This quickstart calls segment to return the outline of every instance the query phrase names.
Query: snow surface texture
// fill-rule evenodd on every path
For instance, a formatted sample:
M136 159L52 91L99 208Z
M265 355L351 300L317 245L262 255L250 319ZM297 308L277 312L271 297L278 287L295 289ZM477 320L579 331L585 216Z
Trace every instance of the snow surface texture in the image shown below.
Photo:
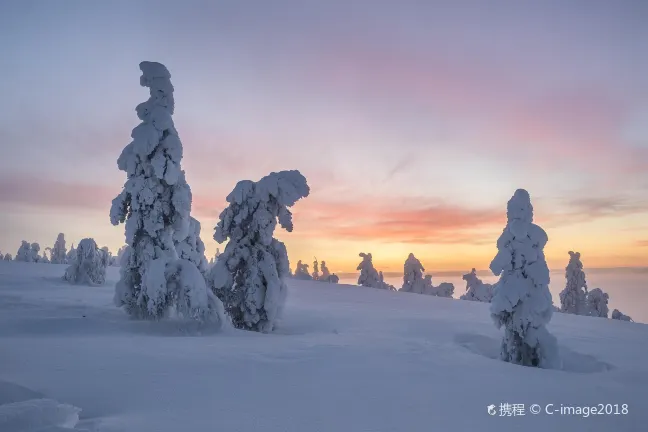
M192 217L190 217L190 224L189 235L182 241L176 244L176 248L178 255L181 259L185 259L194 263L201 273L205 273L208 268L208 263L205 254L205 246L200 237L201 225L199 221Z
M601 290L600 288L596 288L589 291L587 295L586 301L587 315L595 317L601 317L608 318L609 309L608 307L609 295Z
M303 264L301 260L299 260L296 265L295 272L294 271L293 277L298 279L305 280L312 280L312 277L308 270L309 266L309 265L304 263Z
M76 250L76 255L66 270L63 278L70 283L92 285L100 285L105 282L107 261L104 251L99 250L94 239L86 238L80 241Z
M466 292L460 298L460 300L476 301L490 303L492 299L494 291L493 285L484 283L477 277L475 268L473 268L470 273L463 275L463 280L466 281Z
M580 259L580 252L569 251L570 260L566 268L566 272L565 276L567 281L565 289L560 294L561 308L561 312L582 315L587 315L586 301L587 293L587 286L585 274L583 270L583 265Z
M612 313L611 318L617 320L633 322L632 318L629 316L622 313L617 309L614 309Z
M219 300L211 297L202 278L195 277L200 272L192 261L179 259L176 246L190 236L191 222L190 215L192 195L181 167L183 148L172 119L174 108L173 87L170 81L170 73L164 65L154 62L143 62L139 65L142 72L140 84L150 89L150 98L136 107L137 115L142 122L130 133L133 141L125 147L118 160L118 168L127 173L127 180L121 193L113 200L110 215L111 222L114 226L125 222L125 236L128 247L121 262L121 278L116 287L114 300L116 305L125 309L132 317L155 319L166 317L175 310L184 311L184 316L205 317L211 313L205 310L206 305L214 306L212 321L221 321ZM196 307L189 311L185 307Z
M215 230L214 239L219 243L228 242L223 253L211 270L209 277L214 291L222 301L235 327L265 332L272 331L281 315L287 294L284 278L289 275L289 262L285 245L273 237L277 222L290 233L293 229L292 213L288 209L300 199L308 196L310 191L305 177L298 171L283 171L272 173L255 182L247 180L240 181L227 197L228 207L223 210Z
M67 264L67 254L66 243L65 238L63 233L59 233L55 242L54 246L51 250L51 258L50 260L52 264Z
M428 432L432 431L527 432L639 432L648 421L644 398L648 379L648 345L638 342L648 339L648 325L555 313L550 325L559 339L563 371L519 367L497 360L501 335L490 322L488 304L447 300L429 296L402 295L383 290L287 279L290 292L281 325L271 337L232 329L207 333L194 322L149 322L130 319L110 304L120 269L108 268L106 284L92 289L63 282L59 279L66 266L0 262L0 347L4 347L0 375L0 405L36 399L50 399L81 408L75 430L91 432L317 432ZM530 415L529 408L532 403L595 406L600 403L628 403L629 415ZM526 404L526 415L519 417L488 416L486 406L505 403ZM1 425L1 432L17 432Z
M80 409L76 407L66 404L61 404L55 400L47 399L32 399L24 401L0 405L0 430L4 432L52 432L60 430L69 430L75 427L79 420Z
M547 331L546 326L551 319L553 311L551 294L548 288L549 280L549 270L545 259L543 250L548 240L546 232L541 228L533 223L533 209L528 191L519 188L507 204L507 225L497 241L498 253L489 266L491 271L501 279L496 283L495 293L490 306L491 315L497 328L504 327L504 336L501 347L500 358L505 361L526 366L534 366L544 368L560 368L560 362L556 338Z

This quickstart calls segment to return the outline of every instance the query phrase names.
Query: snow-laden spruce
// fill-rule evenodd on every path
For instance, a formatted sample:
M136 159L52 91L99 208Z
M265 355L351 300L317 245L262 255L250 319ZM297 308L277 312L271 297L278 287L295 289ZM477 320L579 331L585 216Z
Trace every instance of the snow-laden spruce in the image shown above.
M205 246L200 237L201 225L199 221L192 217L190 217L190 224L189 235L182 241L176 244L176 248L179 258L188 260L195 264L199 271L204 274L208 268L208 263L205 254Z
M410 253L404 264L403 285L399 291L411 293L423 294L425 290L425 283L423 277L424 268L420 261L415 257L413 253ZM431 285L431 278L430 280L430 287Z
M199 269L191 261L180 259L175 246L186 239L190 230L191 191L181 167L183 148L172 118L174 107L173 87L170 80L171 75L165 66L159 63L146 61L139 64L141 72L140 84L150 89L150 98L137 106L136 111L141 122L131 133L132 141L123 150L117 161L118 168L128 174L123 190L112 202L110 217L112 225L125 224L125 236L128 247L121 262L120 277L115 290L115 305L124 308L132 317L156 319L171 315L223 323L222 304L207 288Z
M73 243L71 246L70 250L67 252L66 257L66 264L72 263L70 262L75 259L76 255L76 250Z
M609 309L608 307L609 295L599 288L594 288L588 292L586 299L586 315L597 317L601 317L608 318Z
M493 285L482 282L476 274L476 270L473 268L470 273L463 275L462 279L466 282L466 292L460 298L460 300L476 301L481 302L486 302L490 303L492 299L494 290Z
M3 260L8 261L12 261L13 259L12 255L10 253L6 253L4 256Z
M309 265L304 263L303 264L301 260L299 260L296 265L295 271L293 275L294 278L302 280L312 280L312 276L309 272Z
M41 261L41 257L39 254L41 248L39 244L40 243L32 243L30 246L30 251L31 257L29 261L30 262L32 262L37 263Z
M338 283L339 281L339 277L335 274L331 274L327 266L325 261L321 261L321 274L319 280L325 282L334 283Z
M358 285L375 288L382 289L387 289L387 287L384 283L380 281L379 273L375 268L372 261L372 253L360 253L359 255L362 259L362 260L357 267L357 269L360 273L358 280Z
M570 260L566 268L566 286L560 294L561 308L561 312L580 315L587 315L586 303L587 291L587 286L585 274L583 270L583 265L580 259L580 252L569 251Z
M59 233L52 249L51 250L51 258L50 260L52 264L67 264L67 256L66 241L63 233Z
M617 309L614 309L611 315L611 319L634 322L631 317L622 313Z
M317 280L320 278L319 269L319 264L316 258L315 259L313 262L313 267L312 278L313 280Z
M273 237L277 223L289 232L293 230L292 212L288 209L300 199L308 196L310 192L306 179L299 171L282 171L272 173L255 182L247 180L240 181L227 197L228 207L223 210L215 230L214 239L219 243L228 242L223 253L211 270L208 277L214 291L223 301L234 325L239 328L268 332L273 330L282 312L288 291L284 279L289 273L289 262L285 245Z
M546 327L552 316L552 297L548 288L550 277L543 250L548 240L546 232L533 222L533 209L528 192L522 189L517 189L507 205L507 224L497 242L498 253L491 263L490 268L495 275L500 276L490 307L491 315L497 328L504 327L504 337L502 341L500 356L502 360L520 365L547 368L560 368L560 363L556 338L547 331Z
M90 238L85 238L80 241L76 250L76 257L71 261L69 266L66 270L63 279L71 283L78 284L101 285L105 282L107 262L105 252L99 249L94 239Z
M15 257L15 261L28 262L33 262L33 255L31 251L31 244L23 239Z

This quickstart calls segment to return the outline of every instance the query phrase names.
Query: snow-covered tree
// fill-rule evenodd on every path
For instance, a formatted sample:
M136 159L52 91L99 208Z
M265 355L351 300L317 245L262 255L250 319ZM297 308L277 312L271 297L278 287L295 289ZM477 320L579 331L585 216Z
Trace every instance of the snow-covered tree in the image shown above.
M38 262L42 259L41 258L39 254L41 248L40 247L39 243L32 243L30 246L31 259L28 261L36 263Z
M335 274L331 274L327 266L325 261L321 261L321 274L319 280L322 281L332 283L338 283L339 281L339 277Z
M448 298L452 298L454 291L454 285L451 283L443 282L438 286L433 286L432 281L432 275L426 275L423 280L423 290L422 294L435 296L440 297Z
M518 188L507 204L507 224L497 242L498 253L491 263L490 268L495 275L500 276L490 307L491 315L497 328L505 327L500 356L502 360L520 365L547 368L560 367L560 362L556 338L547 331L546 327L552 316L552 298L548 287L550 279L548 269L543 250L548 240L546 232L533 222L533 209L528 191Z
M179 257L190 261L195 264L200 272L204 274L208 268L208 263L205 254L205 246L200 237L201 225L199 221L192 217L190 217L190 224L189 235L182 241L176 244L176 249Z
M358 280L358 285L369 287L382 289L386 289L385 284L381 284L378 271L374 268L372 260L372 253L360 253L359 255L362 259L357 268L360 272Z
M128 248L128 247L126 244L118 249L115 266L121 266L122 260L125 255Z
M284 279L289 273L289 262L285 245L273 237L277 223L289 232L293 230L292 214L289 209L300 199L308 196L310 192L306 179L299 171L283 171L272 173L255 182L246 180L238 182L234 189L227 197L228 207L223 210L215 230L214 239L219 243L229 240L221 257L211 270L208 278L215 292L223 301L234 325L239 328L268 332L273 330L285 304L287 289Z
M319 273L319 264L316 258L315 259L313 263L313 268L312 279L314 280L318 280L320 276Z
M94 239L89 238L85 238L80 241L76 250L76 257L72 260L70 266L66 269L63 279L72 283L79 284L100 285L105 282L107 258L106 252L98 248Z
M45 253L43 253L43 254L40 258L39 256L38 262L41 263L48 264L52 262L50 260Z
M463 275L462 279L466 282L466 293L459 297L462 300L485 302L491 303L493 295L493 285L484 283L477 277L475 268L473 268L470 273Z
M67 253L66 258L66 263L69 264L76 258L76 251L74 245L75 244L72 244L70 249Z
M295 271L293 275L294 278L302 280L312 280L312 277L309 272L309 265L304 263L303 264L301 260L299 260L296 265Z
M122 307L132 316L138 318L159 319L174 313L185 318L223 322L222 304L206 286L204 279L195 264L179 258L175 244L182 242L189 235L192 195L181 166L183 148L172 118L174 107L173 87L170 80L171 75L165 66L159 63L146 61L139 64L141 72L140 85L150 89L150 98L137 106L136 111L141 122L131 133L132 141L123 150L117 162L118 168L127 174L127 180L121 193L113 200L110 215L111 224L125 223L125 236L128 247L121 262L120 279L116 285L114 302L117 306Z
M611 319L633 322L632 318L629 316L622 313L617 309L614 309L611 315Z
M13 259L11 254L9 253L7 253L5 254L3 259L6 261L12 261Z
M403 285L399 291L403 292L423 294L424 292L425 286L423 278L423 273L425 270L420 261L415 257L413 253L410 253L404 264L404 268Z
M596 288L589 291L586 298L586 303L587 315L595 317L602 317L607 318L609 310L608 307L609 295L601 290L600 288Z
M63 233L59 233L55 242L54 246L51 250L51 260L50 260L52 264L65 264L67 261L67 257L66 242Z
M583 265L580 259L580 252L569 251L570 259L566 269L566 286L560 294L561 308L561 312L581 315L585 315L587 310L586 308L587 286Z
M28 262L34 262L34 255L31 248L32 244L24 240L23 240L16 254L15 261Z

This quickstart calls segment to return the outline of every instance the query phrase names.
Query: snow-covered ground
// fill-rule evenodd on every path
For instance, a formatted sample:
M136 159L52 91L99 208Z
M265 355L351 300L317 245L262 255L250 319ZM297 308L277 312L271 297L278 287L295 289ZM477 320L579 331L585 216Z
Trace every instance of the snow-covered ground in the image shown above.
M280 329L269 335L228 329L220 333L171 322L134 322L111 304L118 269L110 267L104 287L72 286L60 280L66 266L0 261L0 432L61 431L77 422L76 430L97 431L161 432L262 431L266 432L455 431L645 431L648 423L648 325L556 313L547 328L558 338L565 370L546 370L520 367L492 359L498 354L501 334L492 324L486 304L342 285L290 280L288 302ZM547 415L545 405L578 407L627 404L628 415ZM487 405L525 404L525 416L489 416ZM544 413L532 415L530 404L540 404Z

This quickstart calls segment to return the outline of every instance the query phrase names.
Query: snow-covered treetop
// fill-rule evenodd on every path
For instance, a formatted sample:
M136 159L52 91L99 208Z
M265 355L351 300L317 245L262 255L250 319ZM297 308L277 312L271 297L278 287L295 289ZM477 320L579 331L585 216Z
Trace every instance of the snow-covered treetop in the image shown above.
M516 220L530 223L533 222L533 208L530 199L529 193L523 189L517 189L507 204L507 217L509 222Z
M420 261L415 257L413 253L410 253L404 264L404 283L410 283L415 280L423 278L423 273L425 270Z
M569 251L570 259L568 264L566 268L566 277L568 285L573 285L574 288L585 288L585 291L587 291L587 285L583 269L583 265L580 259L581 254L578 252Z
M290 233L293 229L292 214L288 208L294 205L299 199L307 197L311 193L304 176L297 170L272 172L257 182L247 180L239 181L232 192L227 196L226 201L231 204L219 215L220 219L215 231L214 238L219 244L228 239L239 242L247 236L253 243L257 241L265 245L270 245L277 222Z

